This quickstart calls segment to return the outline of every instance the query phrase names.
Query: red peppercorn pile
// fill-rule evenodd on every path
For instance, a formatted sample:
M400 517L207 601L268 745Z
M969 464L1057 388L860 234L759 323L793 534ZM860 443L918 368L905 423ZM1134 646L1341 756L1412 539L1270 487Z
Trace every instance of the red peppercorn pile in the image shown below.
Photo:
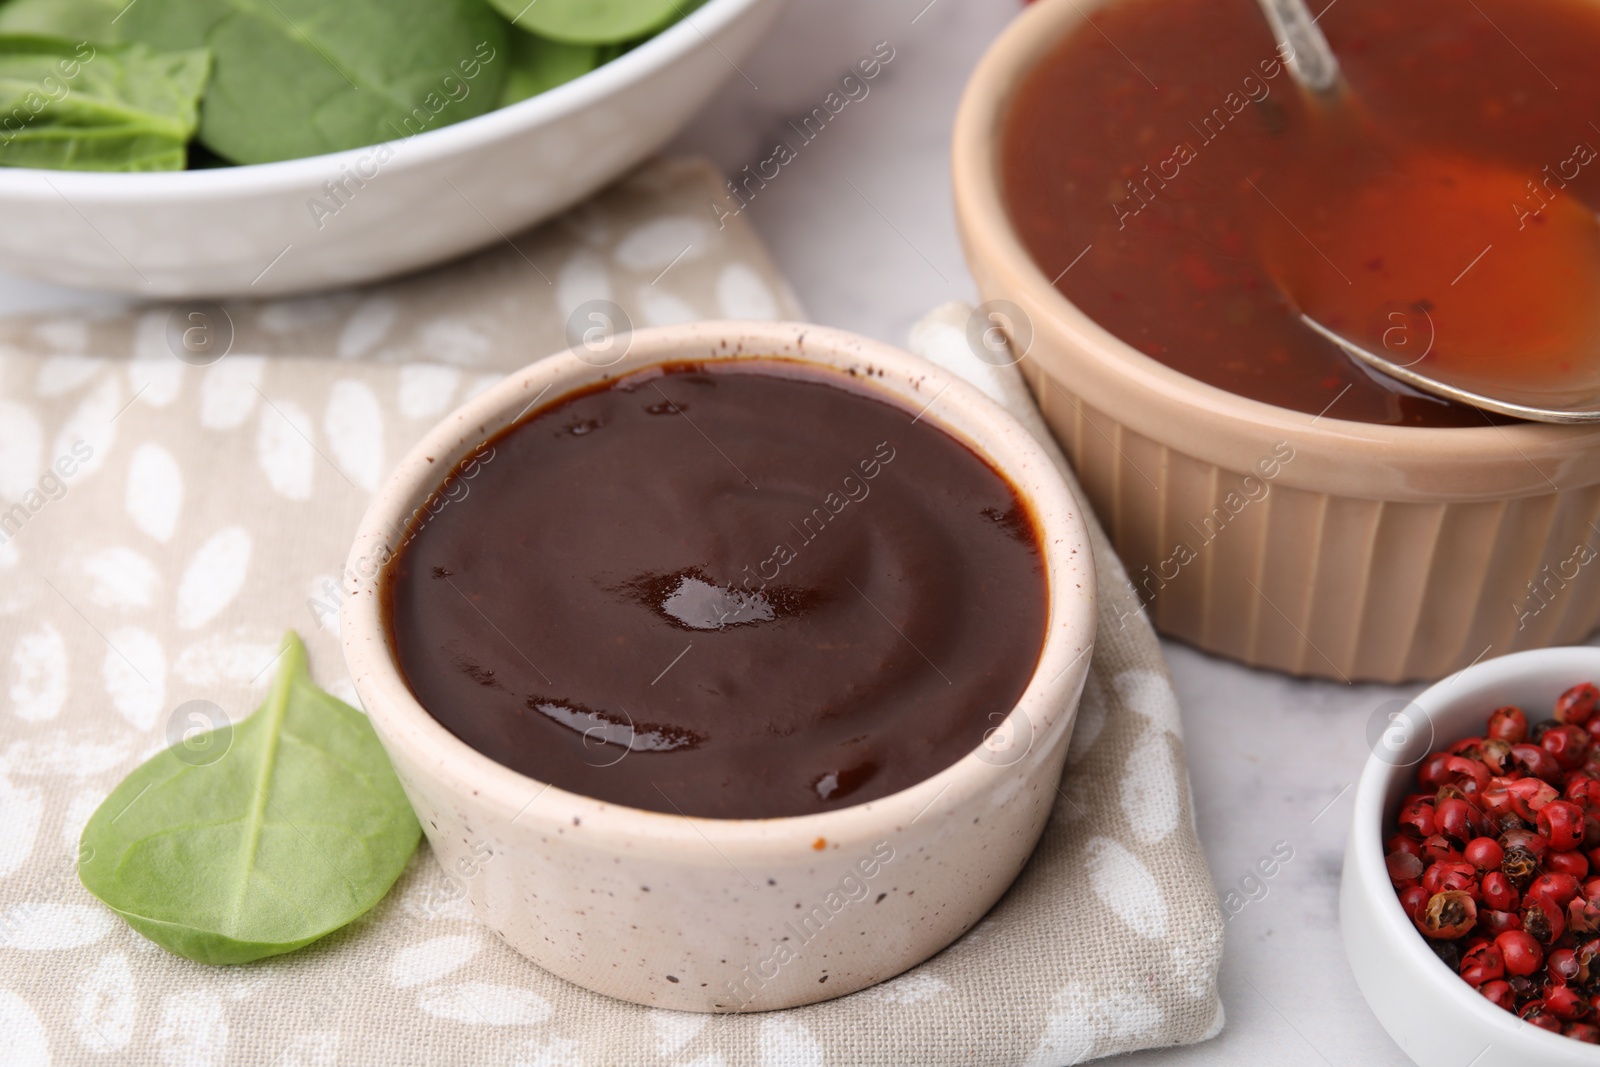
M1466 738L1425 758L1418 770L1419 791L1406 797L1398 810L1395 831L1385 843L1387 869L1402 906L1438 956L1487 999L1538 1027L1600 1045L1600 734L1600 690L1586 682L1567 691L1555 702L1554 719L1531 727L1522 709L1502 706L1489 716L1485 736Z

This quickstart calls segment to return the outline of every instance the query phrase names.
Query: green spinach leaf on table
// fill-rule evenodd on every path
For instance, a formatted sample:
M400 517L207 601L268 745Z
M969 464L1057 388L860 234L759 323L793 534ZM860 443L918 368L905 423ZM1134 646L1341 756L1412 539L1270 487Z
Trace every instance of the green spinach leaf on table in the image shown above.
M209 54L203 49L158 53L142 45L100 45L49 37L0 35L0 164L38 168L113 171L176 170L185 166L185 147L197 126L197 106L209 70Z
M388 891L417 846L421 830L367 717L316 687L308 677L304 647L293 632L286 635L278 674L266 702L245 721L159 753L129 775L90 818L81 838L80 878L85 886L143 935L174 953L207 964L236 964L297 949L347 924L374 906Z
M257 163L305 157L393 140L479 115L497 106L507 71L507 24L481 0L137 0L118 21L124 36L159 48L210 47L215 67L201 106L200 139L219 156L237 163Z

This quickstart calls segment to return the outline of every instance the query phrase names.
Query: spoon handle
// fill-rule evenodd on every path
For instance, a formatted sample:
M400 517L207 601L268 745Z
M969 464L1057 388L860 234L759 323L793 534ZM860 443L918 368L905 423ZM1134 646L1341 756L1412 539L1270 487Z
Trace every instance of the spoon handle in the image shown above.
M1286 44L1288 55L1286 61L1291 73L1301 85L1315 92L1330 92L1340 81L1340 65L1304 0L1257 0L1281 48Z

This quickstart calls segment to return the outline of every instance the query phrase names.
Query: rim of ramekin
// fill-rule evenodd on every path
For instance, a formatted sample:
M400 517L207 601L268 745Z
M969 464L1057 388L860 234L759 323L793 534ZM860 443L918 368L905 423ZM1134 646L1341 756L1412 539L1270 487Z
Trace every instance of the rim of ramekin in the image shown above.
M1135 385L1150 405L1143 411L1113 412L1127 424L1155 427L1180 414L1202 412L1232 460L1258 447L1263 435L1292 435L1296 447L1323 449L1354 461L1353 445L1376 463L1400 457L1410 464L1438 460L1457 465L1515 463L1527 481L1506 492L1487 490L1462 495L1475 497L1532 495L1556 488L1547 477L1528 478L1526 462L1549 461L1553 477L1576 486L1600 481L1600 428L1525 423L1461 428L1390 426L1309 414L1247 398L1188 376L1135 349L1099 325L1056 290L1016 234L1001 191L999 150L1006 114L1015 90L1067 35L1088 21L1088 12L1117 0L1039 0L1014 19L983 55L965 89L955 121L952 151L953 182L957 213L970 259L987 261L1005 276L1006 286L1055 318L1096 368ZM1296 485L1299 471L1285 471L1284 482Z
M395 172L426 166L441 159L459 156L584 110L683 58L756 6L783 0L710 0L628 52L579 77L524 100L454 123L421 132L406 140L406 151L385 168ZM73 202L147 204L201 200L226 200L245 195L292 191L320 183L344 164L353 166L382 142L339 151L281 161L184 171L131 173L39 170L34 168L0 168L0 200L57 202L64 196Z
M1517 685L1528 679L1571 677L1562 687L1584 680L1600 679L1600 648L1588 646L1560 646L1513 653L1478 662L1435 683L1413 698L1407 711L1431 725L1427 737L1403 749L1406 759L1415 754L1416 760L1391 762L1375 750L1366 762L1355 791L1349 854L1355 863L1359 891L1377 904L1373 911L1384 933L1383 944L1436 981L1456 1009L1475 1016L1509 1044L1531 1041L1529 1051L1568 1052L1580 1043L1524 1023L1515 1015L1492 1004L1454 972L1429 947L1406 915L1388 876L1381 843L1390 787L1412 774L1426 754L1459 739L1450 728L1433 729L1442 719L1481 722L1499 701L1486 694L1496 686ZM1470 725L1459 736L1474 736Z
M524 776L470 747L433 718L410 692L395 662L376 588L382 571L363 577L361 559L421 503L457 462L537 397L546 404L593 381L606 380L655 364L734 356L802 360L843 375L839 365L851 361L887 371L884 377L862 376L849 383L857 389L883 389L905 407L912 399L883 386L888 374L908 379L927 400L926 417L968 444L1011 480L1032 510L1039 529L1048 599L1045 638L1028 685L999 730L1026 730L1034 747L1064 744L1095 636L1095 574L1084 511L1044 449L1019 422L988 396L950 372L892 346L843 331L794 322L695 322L635 331L625 360L601 371L567 351L532 363L464 404L425 434L386 481L361 521L345 576L351 587L341 618L346 660L364 704L386 743L410 744L433 760L434 774L456 792L514 821L526 811L542 824L570 829L580 822L586 843L615 849L669 853L679 862L713 864L731 847L745 857L793 856L796 841L858 842L909 825L941 799L953 807L995 788L994 775L1014 771L1035 755L1031 748L1012 766L998 766L980 757L981 746L932 776L887 797L825 813L772 818L722 819L650 811L601 801ZM953 424L971 421L995 436L982 444Z

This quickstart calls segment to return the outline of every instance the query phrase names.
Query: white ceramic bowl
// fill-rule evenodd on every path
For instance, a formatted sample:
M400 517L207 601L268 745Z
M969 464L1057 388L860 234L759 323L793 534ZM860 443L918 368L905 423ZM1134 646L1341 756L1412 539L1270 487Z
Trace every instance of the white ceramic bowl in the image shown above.
M405 458L364 517L350 556L342 632L354 683L442 866L465 877L472 908L508 943L549 971L595 991L643 1004L692 1011L766 1010L830 999L886 979L930 957L976 923L1010 885L1031 853L1053 805L1094 637L1094 575L1082 510L1037 442L1006 412L966 383L905 352L843 332L790 323L701 323L637 332L625 359L600 369L567 352L531 364L450 415ZM1010 478L1033 509L1040 527L1048 579L1047 629L1039 663L1017 706L979 748L931 778L885 798L823 814L752 820L693 818L608 804L535 781L482 755L442 727L413 697L397 668L381 611L378 581L394 533L460 460L542 394L551 400L590 383L665 361L730 359L744 355L785 357L858 374L857 386L880 390L965 440Z
M660 148L746 59L781 9L784 0L710 0L689 17L607 65L534 98L389 145L393 157L381 162L377 146L276 163L172 173L115 174L0 168L0 270L62 284L152 297L259 296L355 284L430 265L511 235L577 202ZM332 203L322 186L353 174L366 181L345 186L353 193L333 216L312 214L312 201Z
M1524 708L1531 721L1550 718L1557 695L1582 681L1600 681L1600 648L1560 647L1518 653L1486 661L1451 676L1422 692L1403 713L1415 727L1405 742L1389 749L1379 745L1369 760L1357 787L1353 828L1348 838L1340 896L1341 929L1347 955L1362 993L1386 1030L1419 1067L1593 1067L1600 1062L1600 1048L1532 1027L1490 1003L1438 959L1404 913L1387 876L1382 848L1383 826L1412 787L1418 764L1427 754L1465 736L1481 736L1490 711L1507 703Z

